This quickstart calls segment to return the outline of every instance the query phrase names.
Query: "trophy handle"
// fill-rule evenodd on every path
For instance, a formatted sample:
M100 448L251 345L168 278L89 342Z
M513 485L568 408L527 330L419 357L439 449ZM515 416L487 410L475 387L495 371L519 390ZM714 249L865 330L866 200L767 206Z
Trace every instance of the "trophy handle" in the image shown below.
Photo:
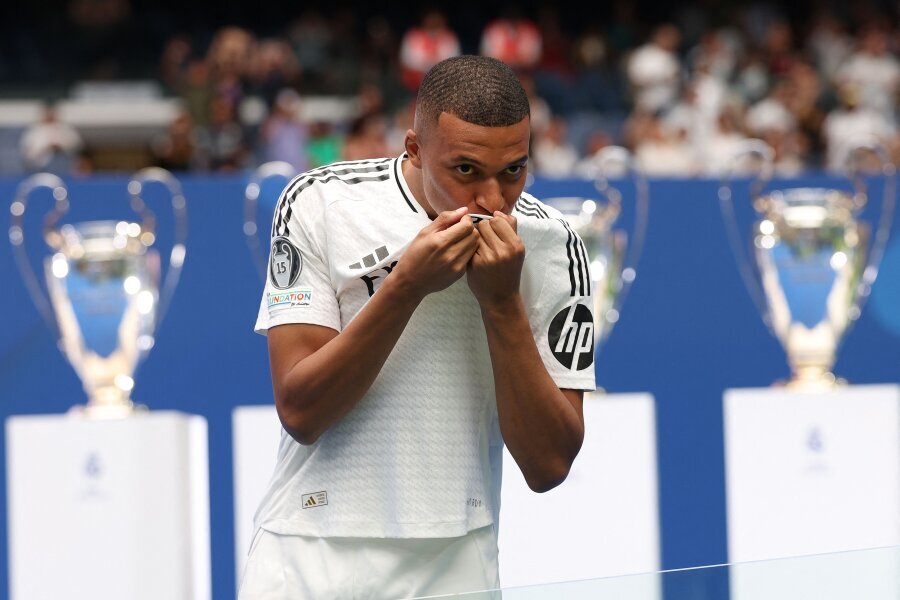
M868 200L868 187L862 177L859 158L864 151L874 154L878 158L881 174L885 179L881 212L868 260L859 284L858 291L860 299L865 298L869 293L877 275L888 241L895 207L896 177L896 168L883 144L873 136L856 141L848 153L846 163L848 177L852 180L854 188L854 205L858 211L864 208Z
M592 205L587 211L590 215L590 222L585 227L586 233L580 232L587 243L585 236L601 232L608 245L605 251L611 253L608 258L617 264L613 276L604 283L610 291L594 290L595 343L599 344L607 338L613 325L619 318L619 311L637 274L636 268L642 249L646 231L649 199L647 181L643 171L626 148L618 146L610 146L600 151L598 163L600 170L593 183L602 201L586 197L549 197L542 199L550 205L586 206ZM633 226L628 231L613 228L622 211L622 192L611 184L609 179L621 175L632 177L635 187L634 217ZM595 258L589 250L588 262ZM612 170L615 164L621 165L618 169ZM594 283L592 274L592 288Z
M732 201L731 183L740 163L748 157L756 157L761 161L761 165L750 187L750 197L755 210L759 211L763 209L759 202L763 188L772 178L774 171L774 149L761 139L750 139L743 141L729 160L719 187L718 196L729 243L737 264L739 273L747 290L748 290L759 313L768 327L772 326L771 319L763 291L756 281L751 269L751 261L743 246Z
M68 210L68 191L62 179L52 173L36 173L25 180L18 186L15 198L10 207L11 219L9 238L13 248L16 262L31 297L52 332L59 333L58 326L47 295L43 290L28 258L24 244L25 240L23 222L30 194L35 190L43 188L50 189L55 202L53 210L45 217L43 228L46 243L57 251L61 246L62 241L53 227Z
M243 229L248 246L253 257L254 264L261 278L265 281L266 277L266 260L258 238L258 228L256 216L259 198L263 183L271 177L282 177L289 182L297 173L297 169L285 161L272 161L260 165L253 173L245 189Z
M159 167L149 167L139 171L132 176L127 188L130 195L132 208L143 217L142 230L154 234L156 223L155 215L147 207L141 196L145 184L155 182L163 184L170 193L175 222L175 236L169 259L169 266L161 290L156 322L157 330L167 309L179 280L186 254L187 220L186 202L180 184L171 172Z
M618 189L610 185L608 174L611 170L611 165L621 164L634 181L636 195L635 206L635 220L632 238L628 244L622 264L622 288L619 293L618 304L622 304L629 289L637 274L636 268L642 249L647 226L649 207L649 194L646 176L629 150L620 146L608 146L600 151L600 170L594 185L598 192L608 200L602 217L608 217L610 221L614 221L621 214L622 194Z

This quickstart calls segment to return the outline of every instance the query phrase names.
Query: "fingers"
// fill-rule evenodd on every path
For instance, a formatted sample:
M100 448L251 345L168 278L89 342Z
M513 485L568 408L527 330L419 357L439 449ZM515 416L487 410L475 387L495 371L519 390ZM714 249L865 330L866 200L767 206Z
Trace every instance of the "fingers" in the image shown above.
M495 219L491 219L492 225L501 238L508 242L517 237L517 220L514 216L503 213L499 211L495 211L494 215ZM510 232L512 234L513 238L509 237Z
M460 222L461 219L466 215L468 211L467 207L461 207L453 211L447 211L439 213L437 217L425 228L426 231L435 232L445 230Z
M458 222L445 229L441 233L447 243L454 243L459 240L472 235L476 229L471 220L463 215Z
M522 243L517 234L516 228L517 226L515 217L504 214L498 211L493 219L479 223L477 229L483 241L482 245L498 253L503 253L503 246L510 246L514 251L519 249Z

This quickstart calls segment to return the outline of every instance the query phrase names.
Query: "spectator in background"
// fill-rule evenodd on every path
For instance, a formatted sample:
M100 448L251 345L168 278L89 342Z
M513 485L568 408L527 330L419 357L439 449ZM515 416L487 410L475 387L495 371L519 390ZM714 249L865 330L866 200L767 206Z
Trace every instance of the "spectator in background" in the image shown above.
M854 43L852 37L847 34L844 24L830 12L824 10L816 17L811 31L808 36L806 45L821 76L827 81L834 81L841 66L854 50Z
M461 51L460 43L456 33L447 26L446 18L443 12L436 8L427 8L424 12L420 25L407 31L402 39L400 51L401 74L404 85L414 93L418 88L426 72L433 66L444 59L460 55Z
M204 168L211 171L228 172L237 170L243 167L248 157L248 150L242 125L238 122L235 108L226 98L218 97L212 100L210 110L210 122L208 126L199 130L199 141L198 145L200 161Z
M304 83L304 90L313 93L321 93L324 87L325 74L328 69L330 47L333 43L333 34L330 22L324 18L320 12L313 8L308 8L294 21L288 27L288 39L303 75Z
M341 159L343 143L341 136L336 133L331 123L324 121L315 121L309 124L308 140L306 147L306 155L310 169L333 163Z
M250 61L255 42L253 36L247 31L238 27L225 27L217 32L207 54L212 95L217 100L228 104L232 113L237 114L245 93L245 88Z
M29 171L44 171L60 174L68 174L79 170L81 161L80 152L83 147L83 141L77 130L72 126L59 120L55 107L46 107L42 120L28 127L24 132L20 141L20 150L24 164Z
M605 164L601 161L602 153L604 149L613 145L613 141L611 136L603 130L596 130L590 134L587 140L585 150L585 155L576 165L574 169L574 175L583 178L596 180L602 176L607 177L616 177L624 174L620 164L616 165L617 169L613 172L608 172L613 165L609 163Z
M197 166L197 142L193 122L189 114L185 111L180 114L172 121L163 135L153 140L151 148L156 166L173 171L189 171Z
M688 141L688 131L684 126L677 123L666 123L654 115L645 114L640 117L641 121L635 149L635 161L648 176L667 177L690 177L696 175L699 170L694 153Z
M873 139L889 145L895 134L894 125L878 110L860 105L860 91L853 85L844 85L839 91L840 107L829 113L821 127L827 154L826 167L831 171L844 172L849 153L855 143Z
M307 134L306 127L299 121L299 111L300 99L298 94L289 87L280 91L276 97L269 114L260 129L259 136L262 147L261 156L264 161L283 161L288 163L299 173L309 169L309 163L306 152Z
M893 112L896 107L897 92L900 85L900 61L889 51L887 34L880 27L872 26L865 30L861 36L859 47L838 70L836 77L837 86L853 86L857 93L860 107L875 110L893 121Z
M702 161L697 163L702 167L698 171L703 175L709 177L720 177L726 174L732 167L732 159L741 149L746 137L741 130L741 118L740 111L737 107L729 106L718 114L715 126L708 139Z
M567 141L567 125L565 120L559 117L552 117L544 134L540 136L535 136L532 146L532 154L534 161L534 172L538 175L556 178L568 177L572 175L579 158L579 154L574 146Z
M501 17L488 23L482 33L480 45L480 54L494 58L504 62L518 72L529 71L537 65L542 56L542 39L540 31L534 22L522 15L519 6L511 5L505 8Z
M253 93L263 98L267 107L273 107L277 96L286 88L298 88L300 84L301 73L299 64L290 47L285 41L277 39L265 39L252 49L248 65L247 76Z
M669 24L663 24L655 29L649 41L633 51L627 62L627 75L633 94L635 106L651 113L671 107L678 98L680 87L681 66L679 57L676 52L680 44L680 33L676 26Z
M387 125L385 117L379 113L371 113L357 118L352 125L344 143L342 154L342 160L358 160L391 156L387 140Z

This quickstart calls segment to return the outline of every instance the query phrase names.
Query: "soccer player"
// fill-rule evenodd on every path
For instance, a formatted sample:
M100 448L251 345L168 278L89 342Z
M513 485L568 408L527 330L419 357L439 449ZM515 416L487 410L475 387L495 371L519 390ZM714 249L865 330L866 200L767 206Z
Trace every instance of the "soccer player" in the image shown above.
M499 60L465 55L443 61L428 72L419 91L415 118L401 157L338 163L303 173L287 185L275 210L269 274L255 330L267 334L276 407L284 429L275 473L255 518L256 530L240 592L241 600L313 598L398 598L499 588L497 536L502 449L504 442L533 490L546 491L563 482L583 440L582 393L595 388L589 266L583 245L558 212L524 192L529 148L529 101L513 71Z

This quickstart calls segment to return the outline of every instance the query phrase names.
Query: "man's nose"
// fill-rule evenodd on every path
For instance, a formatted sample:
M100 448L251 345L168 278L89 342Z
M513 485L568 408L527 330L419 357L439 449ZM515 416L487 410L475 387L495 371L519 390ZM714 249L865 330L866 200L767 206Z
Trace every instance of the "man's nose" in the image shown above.
M475 204L484 210L484 214L491 214L495 211L503 211L505 206L505 201L501 192L501 187L498 181L492 179L484 182L478 189L475 196Z

